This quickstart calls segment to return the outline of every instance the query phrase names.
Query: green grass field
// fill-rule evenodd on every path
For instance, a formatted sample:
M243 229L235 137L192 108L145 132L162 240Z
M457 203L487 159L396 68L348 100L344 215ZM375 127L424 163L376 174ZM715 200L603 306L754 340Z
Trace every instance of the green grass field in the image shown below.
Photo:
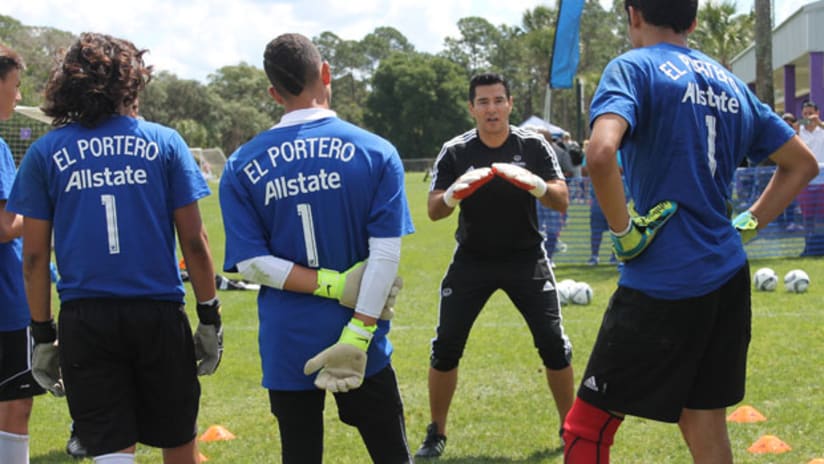
M755 293L753 299L753 333L748 374L748 389L744 403L752 405L769 419L757 424L730 424L730 434L736 463L797 464L824 457L821 429L824 424L824 365L821 361L824 315L820 305L824 299L824 262L820 258L762 260L751 263L753 269L769 265L781 276L792 268L806 269L813 282L807 294L788 294L781 289L772 293ZM442 462L455 464L562 463L562 453L558 448L557 419L539 359L526 326L505 295L495 294L475 324L462 360L458 390L450 412L449 441ZM260 384L260 370L257 349L257 313L254 292L222 292L226 353L215 376L201 378L203 392L199 425L200 434L211 424L221 424L237 436L236 440L201 444L201 452L213 463L280 463L279 439L276 425L268 409L267 394ZM391 338L396 348L394 361L405 406L409 444L415 452L429 420L426 388L429 346L437 319L438 286L454 249L455 217L435 223L427 219L425 205L428 184L419 181L419 173L411 173L407 182L409 199L417 232L405 239L400 272L406 285L399 298ZM557 280L568 278L589 282L595 293L591 306L564 306L565 328L575 348L574 366L578 383L617 275L613 267L560 266L556 271ZM619 430L612 451L612 463L684 463L692 461L676 426L628 417ZM32 463L71 462L64 452L70 420L64 398L37 397L30 425ZM338 421L334 401L329 394L326 409L325 462L333 464L362 464L370 461L356 431ZM223 259L223 233L216 195L200 203L210 235L216 265L220 269ZM794 449L781 455L752 455L746 449L765 433L778 436ZM159 451L142 446L138 450L138 463L161 463ZM190 319L196 320L191 304Z

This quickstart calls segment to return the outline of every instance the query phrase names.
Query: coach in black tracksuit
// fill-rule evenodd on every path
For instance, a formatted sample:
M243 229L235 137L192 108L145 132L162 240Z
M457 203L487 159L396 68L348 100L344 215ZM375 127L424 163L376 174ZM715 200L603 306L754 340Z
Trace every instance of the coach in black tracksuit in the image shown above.
M437 336L432 342L429 382L431 423L417 457L439 457L445 448L447 414L457 383L458 367L471 327L490 296L498 289L504 290L524 317L546 369L547 380L559 413L559 429L574 399L573 374L571 364L571 346L563 331L553 275L542 245L543 238L538 229L535 197L546 206L564 213L568 205L568 192L554 152L546 140L538 133L509 125L512 101L506 81L498 74L480 74L470 81L469 108L477 127L445 143L435 163L428 202L429 217L434 221L449 216L460 202L461 207L456 235L458 246L442 284Z

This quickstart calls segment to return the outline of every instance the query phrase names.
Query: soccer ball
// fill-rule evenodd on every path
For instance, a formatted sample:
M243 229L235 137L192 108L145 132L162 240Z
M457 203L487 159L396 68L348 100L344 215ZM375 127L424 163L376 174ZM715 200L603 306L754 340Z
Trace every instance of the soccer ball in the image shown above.
M778 279L777 274L772 269L764 267L766 268L761 268L756 271L753 277L753 285L756 290L763 291L773 291L777 288Z
M565 305L569 304L570 300L569 299L571 290L573 286L576 282L570 279L565 279L557 283L556 287L556 291L559 301L561 305Z
M575 304L582 305L586 305L590 304L593 296L593 291L590 285L585 282L576 282L571 288L569 296L570 301Z
M809 276L802 270L796 269L788 272L784 277L784 284L787 291L794 293L802 293L806 291L810 284Z

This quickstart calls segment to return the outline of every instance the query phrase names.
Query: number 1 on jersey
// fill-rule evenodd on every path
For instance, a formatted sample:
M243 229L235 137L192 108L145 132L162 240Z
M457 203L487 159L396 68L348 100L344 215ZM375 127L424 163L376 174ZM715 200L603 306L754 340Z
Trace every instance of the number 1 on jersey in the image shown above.
M319 262L317 244L315 236L311 205L309 204L303 203L297 205L297 211L301 219L302 224L307 257L307 265L314 268L319 266Z
M716 117L712 115L705 115L705 121L708 130L707 141L707 153L709 166L712 176L715 176L717 163L716 156L716 134L717 136L716 127Z
M101 195L101 202L105 209L107 230L109 254L120 254L119 235L117 220L116 203L115 196L110 194Z

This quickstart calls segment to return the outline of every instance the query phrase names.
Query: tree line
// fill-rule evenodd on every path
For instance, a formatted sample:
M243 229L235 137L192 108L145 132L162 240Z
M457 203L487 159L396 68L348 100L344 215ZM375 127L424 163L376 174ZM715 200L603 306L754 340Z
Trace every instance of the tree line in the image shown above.
M542 117L557 16L555 7L539 5L523 13L520 25L493 24L481 17L466 17L457 21L458 36L444 38L442 51L434 54L417 51L403 34L391 26L380 26L360 40L345 40L329 30L311 38L332 68L332 108L340 117L378 133L395 144L403 158L434 157L444 141L473 126L467 110L469 77L480 71L500 72L508 79L514 100L512 122L516 124L534 114ZM157 72L141 97L140 111L145 118L177 129L190 146L219 147L228 155L249 138L273 125L284 112L267 94L268 81L260 64L241 63L217 68L204 82L181 78L167 70ZM604 9L598 0L587 0L581 19L578 73L581 95L570 89L551 89L551 121L582 139L586 137L587 110L601 73L610 59L630 48L623 0L614 0L611 10ZM22 53L28 66L22 86L23 105L40 106L44 87L57 55L77 38L73 34L53 28L28 26L11 17L0 15L0 41ZM728 67L733 57L752 43L755 13L737 14L734 0L702 2L698 17L698 27L690 43Z

